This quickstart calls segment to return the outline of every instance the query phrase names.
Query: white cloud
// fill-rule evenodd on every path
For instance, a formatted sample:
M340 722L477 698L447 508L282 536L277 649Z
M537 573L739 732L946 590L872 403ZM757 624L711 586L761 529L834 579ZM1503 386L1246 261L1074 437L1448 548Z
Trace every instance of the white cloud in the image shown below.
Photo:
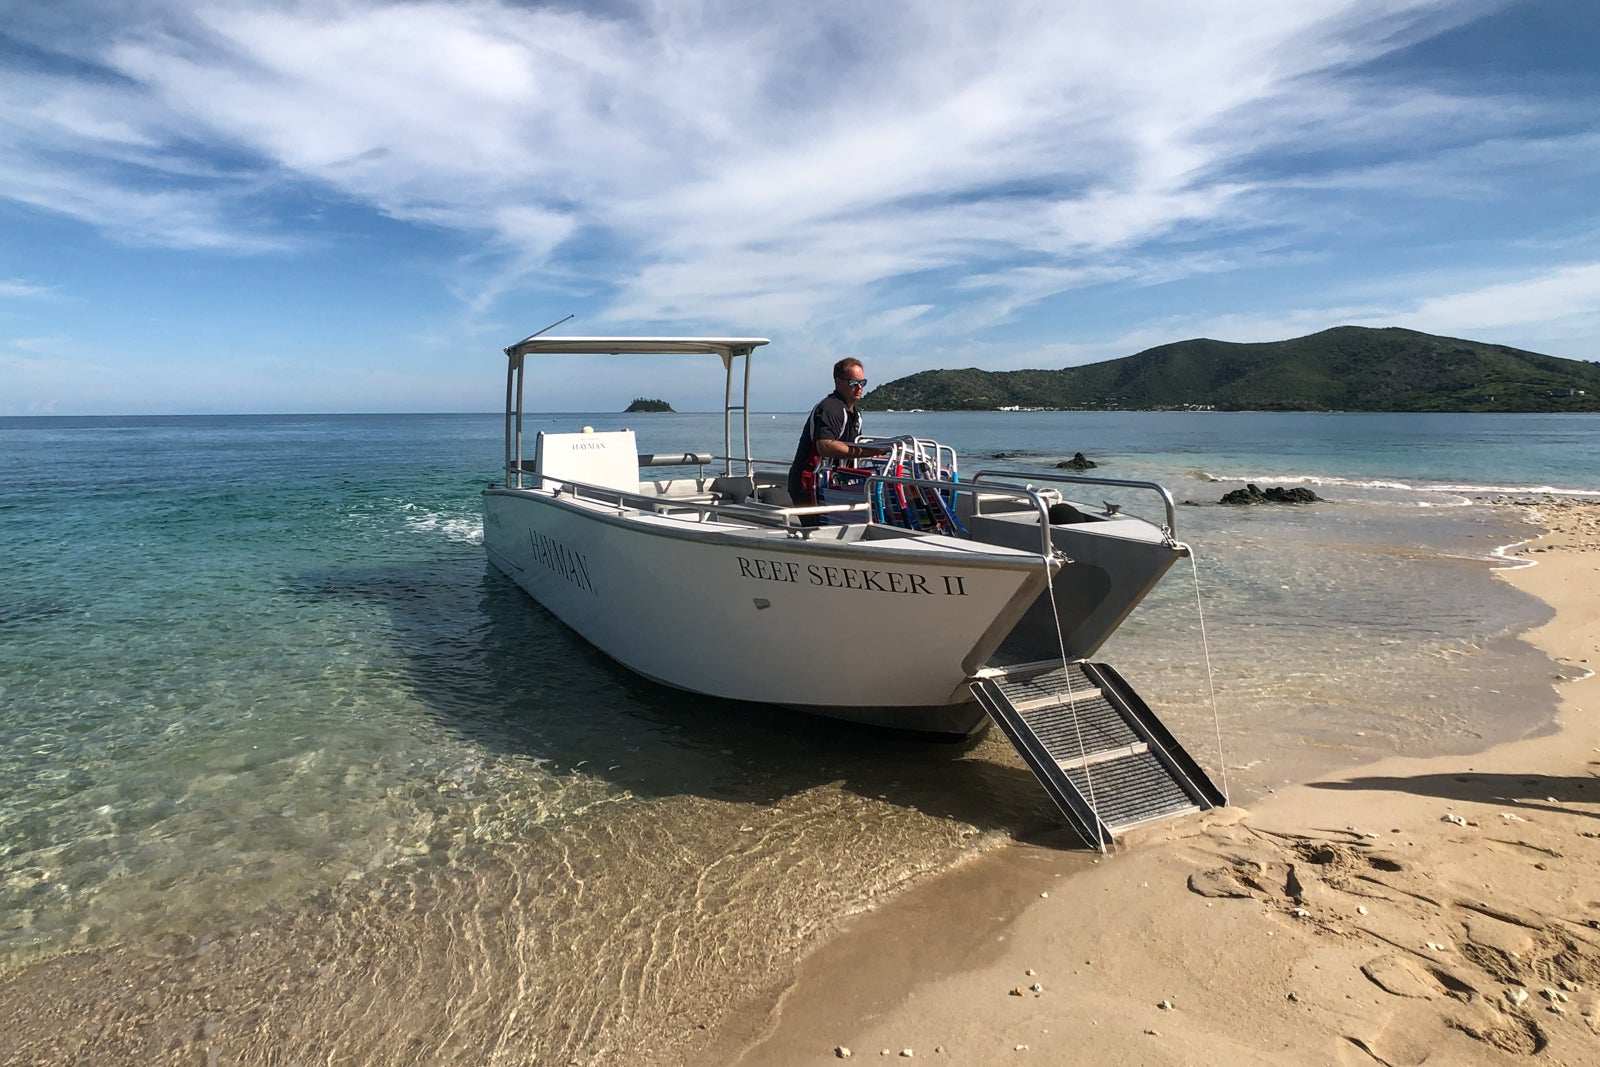
M1175 316L1141 324L1137 329L1084 343L1043 346L1007 363L1010 368L1071 366L1124 356L1178 340L1201 337L1239 343L1267 342L1307 335L1339 325L1382 327L1395 326L1449 336L1461 336L1573 359L1600 361L1600 263L1580 263L1545 269L1485 283L1460 278L1426 277L1409 280L1413 295L1399 299L1364 299L1346 292L1342 301L1257 313Z
M136 189L101 175L42 167L36 159L15 156L0 160L0 191L16 202L58 213L103 228L120 240L178 248L265 252L290 248L295 242L281 237L247 232L227 205L228 196L208 190Z
M29 299L49 295L52 290L48 287L39 285L19 279L0 279L0 299Z
M1428 297L1410 308L1398 309L1383 325L1400 325L1428 332L1471 337L1573 358L1600 361L1600 263L1583 263L1538 271L1530 276Z
M789 5L621 1L595 8L520 5L503 0L310 0L279 4L173 1L122 23L108 5L100 36L44 42L106 69L104 78L40 71L5 88L0 195L90 222L134 242L249 251L293 247L295 231L256 223L270 195L304 183L397 219L470 235L487 253L460 261L455 286L469 315L486 315L519 287L604 295L606 306L588 321L621 327L711 323L788 335L819 348L984 329L1060 295L1108 283L1148 285L1232 268L1240 245L1305 256L1351 206L1306 210L1308 196L1423 190L1434 196L1486 197L1533 153L1575 166L1589 132L1529 134L1549 103L1358 74L1360 65L1498 6L1491 0L1346 0L1163 2L917 0ZM1536 290L1552 319L1584 303L1580 284L1551 281ZM1445 299L1415 306L1416 321L1446 321L1484 308ZM1285 325L1300 313L1264 312L1255 319ZM1125 336L1155 335L1172 317Z
M1450 323L1458 329L1498 328L1506 326L1551 323L1569 315L1592 317L1600 313L1600 262L1563 267L1523 279L1486 286L1470 291L1438 296L1422 301L1411 314L1415 319L1439 326Z

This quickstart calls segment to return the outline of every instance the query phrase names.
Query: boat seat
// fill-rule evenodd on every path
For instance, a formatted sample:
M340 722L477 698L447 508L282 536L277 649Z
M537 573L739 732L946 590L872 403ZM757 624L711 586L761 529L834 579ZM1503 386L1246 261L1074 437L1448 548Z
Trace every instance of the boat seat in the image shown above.
M710 486L711 492L720 500L736 503L745 501L755 495L755 486L752 478L745 476L720 476L713 479Z
M536 439L535 462L538 471L544 480L569 481L635 493L640 483L638 456L634 432L630 430L597 432L589 430L581 433L539 432Z

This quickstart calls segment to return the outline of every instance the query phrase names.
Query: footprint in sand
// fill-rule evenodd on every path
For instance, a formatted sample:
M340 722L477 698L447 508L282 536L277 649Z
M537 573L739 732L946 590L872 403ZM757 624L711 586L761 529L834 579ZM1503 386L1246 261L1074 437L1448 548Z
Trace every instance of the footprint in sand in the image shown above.
M1387 954L1376 958L1361 966L1361 971L1370 981L1392 995L1409 998L1426 999L1447 995L1464 999L1477 991L1474 987L1449 972L1439 968L1428 968L1413 960L1392 954Z

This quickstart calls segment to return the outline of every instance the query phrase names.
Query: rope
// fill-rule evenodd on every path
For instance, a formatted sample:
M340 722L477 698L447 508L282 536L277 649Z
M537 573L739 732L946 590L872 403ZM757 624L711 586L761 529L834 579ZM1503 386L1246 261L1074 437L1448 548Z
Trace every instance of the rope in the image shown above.
M1097 823L1095 848L1102 854L1106 854L1107 848L1104 840L1099 840L1098 827L1105 824L1099 814L1094 782L1094 776L1081 729L1081 725L1076 709L1076 698L1070 664L1066 653L1064 637L1054 592L1053 576L1045 559L1047 586L1058 642L1058 647L1067 683L1068 701L1079 749L1079 756L1088 789L1088 798L1090 809Z
M1206 676L1212 710L1223 796L1227 798L1230 794L1227 778L1227 765L1220 727L1220 718L1215 693L1213 672L1203 610L1203 605L1196 561L1192 548L1189 554L1193 579L1203 652L1206 670Z

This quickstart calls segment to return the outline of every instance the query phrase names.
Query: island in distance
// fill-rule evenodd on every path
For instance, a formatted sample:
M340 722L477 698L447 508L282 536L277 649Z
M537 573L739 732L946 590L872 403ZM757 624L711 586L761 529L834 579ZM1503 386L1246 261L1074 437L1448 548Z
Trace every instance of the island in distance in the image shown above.
M637 398L626 408L624 413L675 413L673 408L665 400L644 398Z
M1266 343L1235 343L1204 339L1176 342L1117 359L1058 370L985 371L976 368L922 371L875 388L859 403L868 410L987 410L1004 409L1433 412L1600 412L1600 363L1547 356L1504 346L1433 335L1405 329L1341 326L1300 338Z

